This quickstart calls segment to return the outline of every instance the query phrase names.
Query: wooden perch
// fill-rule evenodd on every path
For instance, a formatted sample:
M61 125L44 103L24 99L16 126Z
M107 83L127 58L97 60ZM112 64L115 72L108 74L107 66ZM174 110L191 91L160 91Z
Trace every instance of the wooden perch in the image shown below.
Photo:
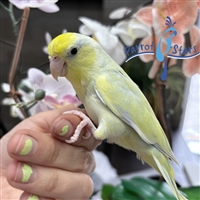
M12 98L13 98L16 103L18 103L20 102L19 97L20 95L18 94L20 93L15 90L14 82L19 58L21 51L23 41L27 23L30 11L30 8L26 7L24 10L21 22L21 24L18 37L16 46L13 59L12 62L11 69L9 75L9 76L10 94ZM24 109L23 108L19 108L22 113L24 117L24 118L28 117Z

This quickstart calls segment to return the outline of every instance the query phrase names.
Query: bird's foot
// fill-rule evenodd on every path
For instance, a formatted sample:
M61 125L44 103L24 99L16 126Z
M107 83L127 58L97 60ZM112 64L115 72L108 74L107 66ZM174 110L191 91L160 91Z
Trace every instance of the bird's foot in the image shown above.
M83 113L77 110L70 110L72 111L67 111L62 114L72 114L78 116L82 120L78 126L77 127L74 133L75 134L71 136L69 140L64 140L68 143L73 143L77 141L80 134L83 128L86 127L86 134L83 136L81 136L85 139L88 139L96 130L96 128L92 122L89 117L88 117Z

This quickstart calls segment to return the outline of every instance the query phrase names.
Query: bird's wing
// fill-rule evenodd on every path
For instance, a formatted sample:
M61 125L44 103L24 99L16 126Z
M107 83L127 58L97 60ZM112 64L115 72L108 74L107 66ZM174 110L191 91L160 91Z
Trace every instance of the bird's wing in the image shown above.
M123 121L134 129L145 142L154 146L161 152L170 158L177 162L172 152L164 132L156 118L156 117L148 102L138 87L128 76L124 71L120 69L121 70L112 70L105 73L99 75L96 80L95 91L100 100L118 117Z

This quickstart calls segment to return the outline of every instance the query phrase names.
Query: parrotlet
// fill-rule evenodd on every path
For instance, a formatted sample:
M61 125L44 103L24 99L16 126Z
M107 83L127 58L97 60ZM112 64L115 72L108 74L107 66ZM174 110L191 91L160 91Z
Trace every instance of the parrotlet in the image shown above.
M170 187L177 200L187 200L177 188L174 178L174 172L171 163L173 161L178 162L173 153L164 132L147 100L139 88L124 71L101 47L93 38L76 33L72 33L68 32L60 35L53 39L49 45L48 50L50 62L50 69L54 78L58 80L58 76L66 77L72 84L79 98L83 103L87 113L97 127L94 133L94 138L101 140L107 139L108 142L117 144L125 148L136 152L138 158L147 163L158 171L164 178Z

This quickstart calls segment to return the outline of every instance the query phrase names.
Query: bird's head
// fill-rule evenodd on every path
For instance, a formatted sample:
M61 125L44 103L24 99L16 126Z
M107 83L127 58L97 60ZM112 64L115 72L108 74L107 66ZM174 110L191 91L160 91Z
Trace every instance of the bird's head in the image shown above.
M95 61L97 56L97 52L95 50L99 46L96 41L95 41L91 38L90 37L75 33L71 33L67 32L69 33L62 34L53 39L50 43L48 47L48 51L50 63L50 70L52 74L52 75L57 81L58 77L58 76L62 76L66 77L68 71L77 71L81 69L83 72L85 67L86 68L87 68L91 66Z
M169 38L171 38L177 35L177 31L176 28L172 27L168 28L166 31L165 29L164 35L165 35Z
M164 24L170 28L167 28L164 32L165 37L170 38L171 38L177 35L177 31L175 27L173 26L177 23L176 22L172 22L172 20L168 15L166 18L166 23Z

